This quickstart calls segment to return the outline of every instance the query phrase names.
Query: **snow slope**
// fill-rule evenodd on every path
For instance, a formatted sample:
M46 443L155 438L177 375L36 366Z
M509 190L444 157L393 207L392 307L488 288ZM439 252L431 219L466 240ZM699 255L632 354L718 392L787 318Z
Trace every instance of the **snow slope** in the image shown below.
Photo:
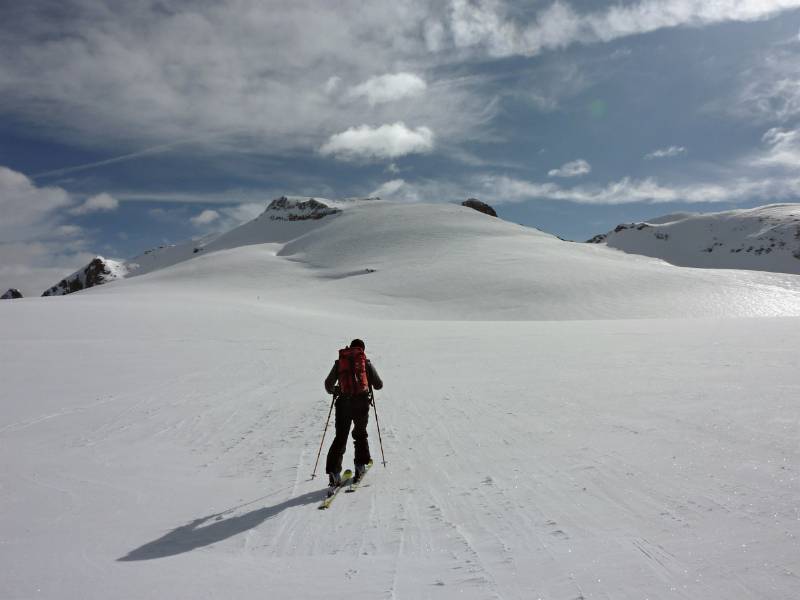
M199 240L191 240L180 244L152 249L126 262L129 277L138 276L204 255L222 250L256 244L284 242L307 232L321 224L321 219L333 216L341 212L342 208L356 201L334 201L323 199L292 197L284 197L274 199L260 216L228 232L213 234ZM360 202L369 202L370 199L364 199Z
M598 598L795 599L800 588L798 445L798 276L685 269L599 247L568 243L455 206L399 205L361 202L312 224L279 240L227 248L129 279L58 298L23 299L0 304L0 372L4 393L0 414L0 598L467 598ZM355 336L362 337L387 386L376 395L388 466L377 465L357 494L342 495L326 513L315 508L323 495L323 478L310 479L329 403L321 385L338 348ZM374 419L370 423L373 457L380 459Z
M661 258L675 265L708 268L747 269L800 274L800 204L776 204L755 208L703 214L684 213L669 215L643 223L634 223L618 226L614 231L594 237L590 242L601 243L626 252Z
M129 294L160 289L200 295L213 286L258 298L277 307L291 306L308 311L397 319L569 319L800 315L800 277L781 274L680 269L649 258L627 256L600 246L570 243L539 231L492 218L465 207L453 205L402 204L372 200L352 203L336 215L313 221L288 222L263 219L248 223L206 245L206 250L167 268L174 255L145 275L97 289L95 293Z

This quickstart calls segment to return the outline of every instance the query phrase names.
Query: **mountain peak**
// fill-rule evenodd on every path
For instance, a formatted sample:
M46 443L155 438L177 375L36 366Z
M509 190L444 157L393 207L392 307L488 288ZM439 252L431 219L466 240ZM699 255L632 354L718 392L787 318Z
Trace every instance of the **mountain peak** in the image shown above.
M127 273L127 267L121 262L97 256L87 265L61 281L44 292L41 296L58 296L68 294L123 278Z
M264 214L269 216L270 220L300 221L305 220L317 220L327 216L341 212L341 209L332 205L330 201L319 200L315 198L303 198L283 196L271 201Z
M15 288L11 288L5 292L1 297L0 295L0 300L15 299L22 298L23 296L19 290Z
M711 213L679 213L639 222L618 225L614 230L591 238L588 242L602 244L633 254L640 254L661 259L678 266L756 270L800 274L800 204L772 204L749 209L740 209Z

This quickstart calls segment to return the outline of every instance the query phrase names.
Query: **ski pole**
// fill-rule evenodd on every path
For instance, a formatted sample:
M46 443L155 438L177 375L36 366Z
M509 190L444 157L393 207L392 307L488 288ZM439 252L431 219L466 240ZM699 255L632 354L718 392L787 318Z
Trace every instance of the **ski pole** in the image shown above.
M370 393L370 397L374 412L375 415L376 425L378 432L380 446L381 450L382 460L383 466L386 467L386 463L382 441L381 435L381 431L379 423L377 410L375 402L373 389L371 383L369 387Z
M326 421L320 446L311 479L315 479L316 472L324 442L325 437L327 430L330 418L337 397L334 393L328 415Z

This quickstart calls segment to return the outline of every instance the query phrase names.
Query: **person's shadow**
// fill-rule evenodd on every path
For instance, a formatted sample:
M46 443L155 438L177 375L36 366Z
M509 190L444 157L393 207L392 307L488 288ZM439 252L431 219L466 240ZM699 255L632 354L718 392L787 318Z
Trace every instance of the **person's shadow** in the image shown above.
M325 496L325 490L319 490L295 497L273 506L259 509L234 517L224 518L224 513L218 513L196 519L188 524L175 528L164 535L133 550L117 561L135 561L162 558L183 553L224 540L251 529L288 508L322 501Z

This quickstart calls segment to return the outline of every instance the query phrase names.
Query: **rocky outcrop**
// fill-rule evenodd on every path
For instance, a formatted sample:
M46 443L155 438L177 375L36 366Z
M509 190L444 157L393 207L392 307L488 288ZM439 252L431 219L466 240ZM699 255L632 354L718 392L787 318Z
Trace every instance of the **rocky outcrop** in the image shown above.
M293 199L283 196L272 201L268 206L265 213L272 220L294 221L315 220L341 212L340 209L329 206L313 198L301 200Z
M121 278L124 274L125 267L121 263L98 256L85 267L72 274L44 292L41 296L58 296L72 293L109 282Z
M462 205L473 209L479 212L486 214L490 216L497 217L496 211L488 204L479 200L474 198L471 198L461 203Z
M594 244L598 244L606 242L608 235L609 234L597 234L585 242L587 243Z
M4 300L13 299L23 298L22 293L18 289L14 288L10 288L10 289L1 296L0 295L0 300Z
M632 223L628 224L618 224L612 232L616 234L628 230L632 230L641 231L651 227L651 225L647 223ZM607 241L609 234L597 234L585 242L588 243L603 243ZM657 233L655 237L659 237Z

